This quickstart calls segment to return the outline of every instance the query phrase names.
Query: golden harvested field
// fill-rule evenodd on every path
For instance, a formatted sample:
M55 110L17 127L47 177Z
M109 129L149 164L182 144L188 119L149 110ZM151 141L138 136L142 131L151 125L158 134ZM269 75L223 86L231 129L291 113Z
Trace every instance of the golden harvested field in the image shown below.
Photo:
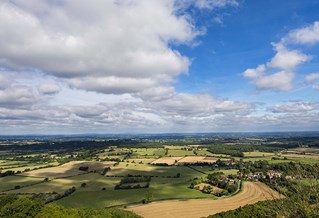
M219 159L217 158L212 157L198 156L189 156L185 157L181 159L176 163L179 165L181 165L193 163L214 163Z
M162 157L158 159L157 159L151 163L154 164L161 164L174 165L176 162L177 161L183 158L184 157Z
M65 164L56 167L52 167L35 170L23 173L20 175L26 176L37 177L41 177L58 178L72 176L81 174L85 173L85 171L81 171L80 172L79 167L83 167L87 166L89 167L89 171L95 170L97 171L101 171L105 168L109 166L111 166L116 162L107 162L87 161L72 161Z
M271 189L263 183L249 182L244 182L242 191L238 194L234 196L227 198L217 200L207 199L198 199L178 201L168 201L156 202L145 205L134 206L127 209L130 210L145 218L160 218L164 217L185 218L195 218L206 217L210 215L225 211L232 210L245 205L249 204L253 204L259 201L273 199L282 197L278 193Z

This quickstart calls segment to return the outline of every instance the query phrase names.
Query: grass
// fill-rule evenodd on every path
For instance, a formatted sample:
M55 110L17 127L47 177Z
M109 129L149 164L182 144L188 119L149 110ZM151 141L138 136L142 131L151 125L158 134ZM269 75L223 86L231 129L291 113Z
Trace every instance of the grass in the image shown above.
M163 147L166 149L179 150L180 150L184 148L189 148L189 146L177 146L171 145L167 145Z
M132 149L133 151L133 156L138 156L136 157L145 156L155 156L153 157L164 156L166 151L166 150L162 148L139 148L137 149Z
M111 167L112 170L108 171L106 175L111 176L124 176L128 174L135 175L141 175L154 176L165 177L169 176L173 177L174 176L178 173L180 173L182 178L191 178L200 175L200 173L185 166L156 166L148 164L128 163L124 162L120 162L119 165L115 166L116 167Z
M11 170L17 172L17 171L21 171L21 172L25 170L26 169L34 170L34 169L42 167L46 167L50 165L55 166L56 166L60 163L56 162L50 162L52 163L36 164L23 164L23 166L14 166L11 168L7 168L4 170L2 171L6 171Z
M7 190L12 189L16 186L18 185L20 186L24 186L37 183L43 181L43 178L38 178L19 176L8 176L0 178L0 190L1 192Z
M271 156L255 157L253 157L241 158L244 159L242 160L247 162L250 161L254 162L256 161L265 160L269 162L270 163L279 163L295 162L299 162L303 164L310 164L312 165L317 163L317 164L319 163L319 159L312 157L314 156L300 155L301 156L296 155L290 156L292 155L282 155L280 156L275 155ZM242 159L237 157L235 159L237 160ZM277 159L272 159L275 158ZM285 158L286 156L286 160Z
M73 186L77 188L77 192L90 191L98 191L104 188L109 189L113 189L116 184L120 181L120 178L109 178L102 176L98 174L91 173L89 174L80 175L72 177L60 179L56 179L51 181L15 190L10 191L9 193L46 193L53 192L62 193ZM86 187L82 188L81 185L83 183L87 183Z
M197 155L200 156L215 156L215 155L208 151L203 149L204 150L196 150ZM220 156L219 154L218 156Z
M264 152L244 152L244 157L261 157L274 156L274 153Z
M212 198L211 195L204 194L200 191L188 188L189 184L188 182L176 182L176 179L153 179L149 189L142 189L120 190L91 191L87 192L76 192L70 196L66 198L59 200L57 203L67 207L107 207L126 204L137 203L141 202L146 196L150 192L153 196L153 200L174 199L206 198Z
M194 156L194 152L192 150L188 151L190 150L168 150L168 152L167 156Z
M134 162L138 164L141 162L144 164L147 164L152 162L156 159L154 158L132 158L125 160L126 164L128 160L129 164L130 163Z
M218 170L214 169L210 166L193 166L191 167L197 170L201 171L207 174L211 174L215 172L222 172L226 175L236 175L238 171L239 170L233 169L220 169ZM203 173L202 175L204 175Z

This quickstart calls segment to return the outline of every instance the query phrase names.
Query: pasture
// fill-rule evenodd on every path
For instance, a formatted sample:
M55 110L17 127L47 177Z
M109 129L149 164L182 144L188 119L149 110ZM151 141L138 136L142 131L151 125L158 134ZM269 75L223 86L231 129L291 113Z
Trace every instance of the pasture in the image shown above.
M10 189L14 189L15 186L21 186L19 187L27 186L33 184L39 183L39 182L43 181L43 178L38 178L19 176L15 176L15 175L13 176L9 176L0 178L0 192L2 192Z
M73 176L85 173L87 172L79 170L80 167L88 167L89 172L90 171L102 171L107 167L109 167L115 163L116 162L107 162L87 161L72 161L65 164L59 166L40 169L26 172L20 174L24 176L39 177L57 178Z
M95 173L89 173L87 174L79 175L67 178L62 178L56 179L46 182L10 191L7 193L49 193L56 192L61 194L66 190L74 186L77 190L77 192L97 191L101 191L102 187L110 190L114 189L114 186L119 182L120 178L108 178L99 174ZM81 183L86 183L86 187L81 187ZM27 178L33 178L31 177L24 177Z
M184 157L162 157L158 159L157 159L152 162L152 164L166 164L170 166L173 165L175 165L177 162L178 161Z
M212 164L216 162L217 160L218 159L213 157L197 156L189 156L185 157L177 161L179 162L175 163L178 165L193 164L199 163Z
M70 196L61 200L57 201L57 203L67 207L98 207L98 208L114 206L119 205L123 205L135 203L141 203L144 198L150 193L153 197L154 201L160 200L171 199L181 199L204 198L214 198L214 196L205 194L197 190L188 188L189 184L188 182L182 182L178 179L170 178L172 179L153 178L149 189L141 189L119 190L108 189L104 191L86 191L76 192Z
M174 150L170 149L169 151L168 149L168 153L167 156L178 156L176 157L183 156L190 156L195 155L193 151L194 150Z
M106 176L125 176L129 174L132 175L141 175L146 176L161 177L165 177L167 178L176 176L178 172L179 173L181 178L192 178L192 176L197 176L202 173L200 173L188 167L184 166L157 166L148 164L130 163L125 162L121 162L117 165L110 168L112 169L106 173Z

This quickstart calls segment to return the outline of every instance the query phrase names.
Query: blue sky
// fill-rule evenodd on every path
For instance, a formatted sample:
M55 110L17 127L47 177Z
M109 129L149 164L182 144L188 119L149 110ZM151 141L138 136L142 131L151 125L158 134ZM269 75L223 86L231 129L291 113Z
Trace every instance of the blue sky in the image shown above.
M195 48L184 46L180 49L182 53L190 57L194 57L188 76L182 76L177 85L178 89L182 91L191 90L197 92L207 89L212 94L218 92L221 96L228 97L235 96L244 99L251 99L251 94L255 91L255 87L247 82L240 74L248 68L252 68L272 58L274 54L271 43L279 41L281 37L285 36L290 30L306 26L318 20L319 1L241 1L238 7L229 10L224 10L217 15L213 12L208 15L198 15L199 23L210 23L207 26L207 33L200 37L201 44ZM315 100L318 94L310 89L306 90L303 90L295 96L285 93L261 93L257 99L266 95L266 100L274 102L279 94L284 101L290 98L293 100ZM319 51L318 46L307 46L302 49L314 56L314 59L309 63L299 67L298 73L301 77L307 74L318 71L318 59ZM223 18L221 24L214 23L214 16L221 16ZM269 100L269 94L273 94L273 98ZM207 17L211 22L206 21ZM200 19L205 19L204 22Z
M319 129L319 104L318 100L319 86L319 2L312 0L305 1L193 0L94 0L90 1L6 0L0 2L0 134L48 134L71 133L134 133L248 131L311 131Z

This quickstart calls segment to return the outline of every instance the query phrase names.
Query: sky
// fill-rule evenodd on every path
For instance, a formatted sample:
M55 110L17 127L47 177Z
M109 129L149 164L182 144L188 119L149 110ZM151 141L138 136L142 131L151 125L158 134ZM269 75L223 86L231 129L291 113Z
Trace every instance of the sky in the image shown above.
M319 126L319 2L315 0L272 0L264 1L242 0L40 0L1 0L0 5L0 135L17 134L141 133L235 132L318 131Z

